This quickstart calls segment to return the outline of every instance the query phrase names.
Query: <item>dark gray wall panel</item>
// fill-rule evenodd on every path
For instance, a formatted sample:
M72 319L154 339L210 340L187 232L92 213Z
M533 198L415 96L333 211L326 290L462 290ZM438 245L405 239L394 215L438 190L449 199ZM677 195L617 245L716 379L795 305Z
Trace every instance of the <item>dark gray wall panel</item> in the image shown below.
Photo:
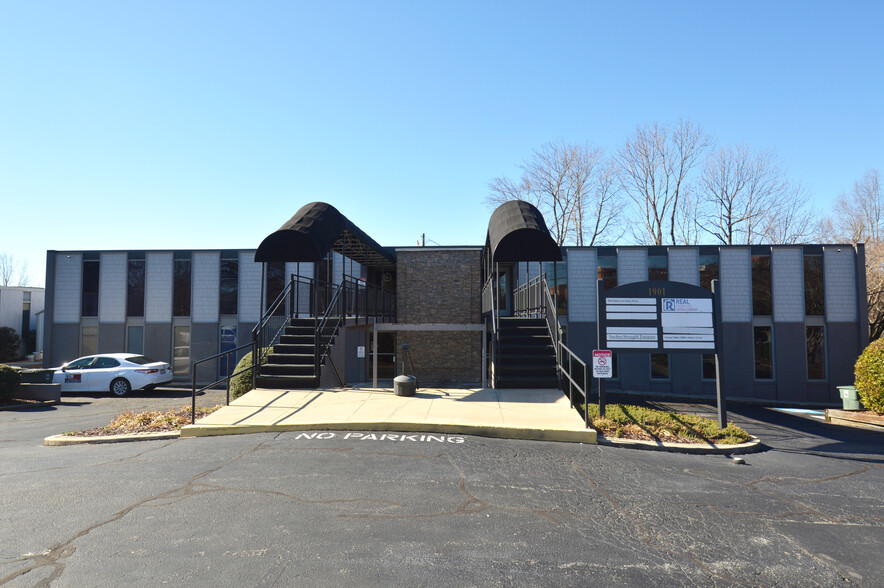
M672 393L678 395L695 396L699 396L703 394L701 379L701 361L699 353L672 353L670 356L670 374Z
M776 386L776 400L792 402L806 400L806 387L807 379L805 327L804 323L775 323L773 328L774 346L774 363Z
M754 366L754 341L751 323L722 323L722 356L721 360L724 373L723 381L726 397L755 397Z
M55 251L47 251L44 304L43 343L43 368L56 367L61 364L53 360L51 348L54 318L55 276Z
M623 391L630 391L645 392L650 390L650 362L648 353L619 353L619 366L620 386Z
M368 381L368 376L367 363L369 354L368 351L368 331L365 329L346 328L345 349L346 359L345 382L348 384L364 382ZM361 358L358 357L358 349L359 345L365 347L365 357Z
M157 360L166 362L171 364L172 360L172 327L171 323L146 323L144 330L144 354Z
M125 344L126 324L120 324L100 323L98 330L98 353L117 353L125 351Z
M219 353L219 323L191 323L191 361L199 360ZM197 366L197 382L210 383L218 378L219 369L218 360L213 360Z
M836 387L840 385L851 385L855 382L854 371L854 365L861 351L859 340L861 334L857 323L827 323L827 329L828 381L830 385L827 398L831 402L841 403L839 392Z
M80 329L79 324L57 324L52 326L49 337L47 341L48 347L44 345L45 349L49 351L49 359L43 363L49 367L57 367L65 363L73 360L79 358L79 335Z

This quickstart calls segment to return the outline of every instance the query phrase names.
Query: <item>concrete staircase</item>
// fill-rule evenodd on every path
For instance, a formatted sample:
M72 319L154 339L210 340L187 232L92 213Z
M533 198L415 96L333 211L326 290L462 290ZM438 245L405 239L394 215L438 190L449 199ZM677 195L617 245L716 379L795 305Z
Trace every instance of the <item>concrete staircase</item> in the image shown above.
M503 317L499 318L499 341L495 369L495 388L558 388L559 384L556 371L556 357L554 348L545 319Z
M311 389L319 387L319 375L316 371L315 362L315 348L317 343L314 318L297 319L293 318L286 327L277 344L273 346L273 351L267 356L267 363L259 367L257 379L257 387L275 389ZM327 335L331 335L333 343L336 334L330 326L325 331Z

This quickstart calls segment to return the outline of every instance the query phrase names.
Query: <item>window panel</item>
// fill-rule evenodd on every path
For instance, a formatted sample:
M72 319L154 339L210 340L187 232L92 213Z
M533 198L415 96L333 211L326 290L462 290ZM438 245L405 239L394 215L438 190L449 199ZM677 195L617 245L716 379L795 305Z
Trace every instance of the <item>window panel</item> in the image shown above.
M665 255L648 255L648 280L660 280L664 281L668 280L668 257Z
M823 263L822 256L818 255L810 255L804 257L804 279L805 301L805 314L808 316L823 316L825 308L824 301L823 272Z
M768 380L773 379L773 361L772 328L769 326L756 326L754 329L754 350L755 378L761 380Z
M83 268L81 308L81 314L85 317L98 317L99 289L99 275L100 261L83 261Z
M705 380L716 380L715 358L715 354L708 354L704 353L702 356L702 378Z
M81 356L92 355L96 354L98 349L98 326L83 326L81 329L80 354Z
M145 261L137 259L128 259L127 284L127 316L132 317L144 317L145 284Z
M222 257L220 264L220 300L219 307L221 315L235 315L238 311L237 305L238 299L238 258L226 258Z
M753 303L753 315L760 316L770 316L772 312L771 279L770 255L763 256L753 256L751 260Z
M669 379L669 354L662 353L650 353L651 369L651 379Z
M710 291L712 290L712 281L719 278L719 259L718 255L702 255L699 259L700 286Z
M807 372L809 380L826 380L826 364L824 326L806 326L806 333Z
M173 375L188 375L190 366L190 350L191 334L189 325L183 326L174 326L173 341Z
M173 316L190 316L191 312L191 299L192 275L191 259L174 259L173 298Z
M603 285L605 292L617 287L618 283L617 268L617 260L616 256L600 255L597 260L597 278L603 280Z

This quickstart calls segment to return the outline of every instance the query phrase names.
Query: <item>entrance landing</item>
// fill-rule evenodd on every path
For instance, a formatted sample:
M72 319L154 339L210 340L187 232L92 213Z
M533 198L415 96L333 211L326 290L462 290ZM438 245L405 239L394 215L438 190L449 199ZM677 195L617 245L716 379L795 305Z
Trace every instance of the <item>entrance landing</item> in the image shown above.
M596 443L596 431L585 427L582 419L562 393L555 389L421 388L414 397L398 397L390 389L368 388L293 390L255 389L208 416L181 429L181 437L191 437L266 432L310 430L383 431L459 434L502 438L590 443Z

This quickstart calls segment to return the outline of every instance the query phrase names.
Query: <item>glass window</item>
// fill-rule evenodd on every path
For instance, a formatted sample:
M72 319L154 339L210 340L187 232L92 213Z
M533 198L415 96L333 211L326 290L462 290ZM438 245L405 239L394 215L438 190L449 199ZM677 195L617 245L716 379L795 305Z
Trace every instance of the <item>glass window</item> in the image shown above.
M220 264L220 305L219 303L220 314L227 315L234 315L238 313L237 303L238 297L238 256L236 252L222 252Z
M772 328L769 326L756 326L754 329L754 350L755 378L761 380L769 380L773 379L773 361Z
M132 317L144 317L145 280L145 261L142 259L134 259L130 258L128 261L127 284L127 316Z
M84 260L83 265L82 290L82 303L81 308L82 316L87 317L94 317L98 316L99 297L99 272L100 262L97 260Z
M826 380L826 368L824 326L806 326L806 333L807 372L809 380Z
M283 290L285 286L285 266L284 262L268 262L266 272L267 272L266 281L266 308L268 311L273 303ZM283 303L274 311L274 315L281 315L285 314L285 304Z
M174 261L173 304L173 316L189 316L191 312L191 261L189 252L176 252Z
M146 365L156 363L160 363L159 361L147 356L141 355L139 356L131 357L126 360L129 362L134 363L140 365Z
M71 362L65 365L66 369L80 369L84 368L92 363L96 358L94 357L84 357Z
M719 259L718 255L702 255L699 259L700 286L710 291L712 290L712 281L719 278Z
M619 358L617 353L612 353L612 375L611 379L619 379Z
M651 379L669 379L669 354L663 353L650 353L651 371Z
M120 364L120 362L113 358L107 357L98 357L93 365L90 366L91 369L109 368L118 367Z
M173 326L173 375L188 375L190 366L190 346L191 334L189 325Z
M648 280L660 280L664 281L668 280L668 256L664 255L648 255Z
M30 302L31 300L31 292L23 292L23 301Z
M821 255L808 255L804 257L804 279L805 301L805 314L808 316L824 316L823 264Z
M760 316L770 316L772 312L771 279L770 255L763 255L761 256L752 256L751 261L753 304L753 315Z
M603 280L603 285L605 292L617 287L618 283L617 270L617 259L616 255L599 255L597 259L597 279Z
M220 347L219 352L229 351L236 348L237 326L233 325L222 325L220 328ZM226 355L219 358L219 377L227 377L227 357ZM231 354L230 367L230 374L234 372L237 363L235 354Z
M544 271L546 275L551 294L557 302L557 312L559 316L567 315L568 311L567 259L566 253L563 249L563 261L557 262L544 262Z
M716 380L715 358L715 354L708 354L704 353L702 356L702 379L707 380Z
M126 351L129 353L142 354L144 350L144 326L128 326L127 330Z
M81 328L80 355L92 355L98 352L98 326L84 326Z

